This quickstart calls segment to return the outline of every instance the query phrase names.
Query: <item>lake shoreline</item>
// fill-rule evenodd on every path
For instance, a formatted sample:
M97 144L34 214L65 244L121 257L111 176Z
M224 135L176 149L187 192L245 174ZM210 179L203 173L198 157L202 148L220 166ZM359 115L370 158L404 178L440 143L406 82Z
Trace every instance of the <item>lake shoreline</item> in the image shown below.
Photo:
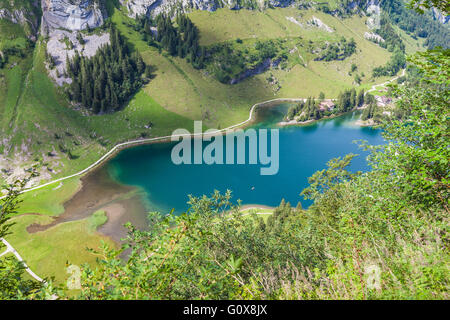
M290 126L301 126L312 125L316 123L321 121L334 119L354 112L363 110L366 107L358 107L360 108L355 108L349 111L339 114L327 116L322 117L324 118L316 119L312 119L300 122L295 120L285 121L278 122L277 125L281 127ZM370 127L376 125L374 124L367 124L363 123L361 119L356 120L354 124L363 127Z
M161 136L163 137L144 138L118 143L98 160L97 161L81 171L65 177L59 178L55 180L46 182L36 186L28 188L21 193L25 193L41 189L45 187L74 177L86 175L89 172L100 166L116 156L121 151L142 145L149 145L157 143L166 143L171 141L172 136ZM254 115L257 109L263 107L272 107L288 103L293 103L303 101L303 98L277 98L271 100L255 103L251 108L249 112L249 117L247 120L223 129L219 129L215 132L212 132L205 135L203 131L201 134L177 135L178 137L185 136L189 136L193 138L200 135L205 136L213 136L224 135L229 130L241 128L245 128L253 124L255 120ZM4 198L7 195L2 195L2 190L0 190L0 199Z
M65 211L59 221L64 222L68 220L77 220L88 217L96 211L105 211L108 220L105 224L98 228L98 232L103 235L107 236L119 244L121 243L120 239L127 235L123 224L129 221L139 228L147 226L147 213L151 211L157 211L167 215L168 211L162 209L150 210L149 208L155 209L157 205L151 202L148 198L149 193L142 187L123 183L111 172L107 165L123 149L119 149L108 160L103 162L90 171L84 174L81 179L82 184L79 190L67 201L64 204ZM241 205L240 210L258 209L263 210L274 210L277 206L260 204L259 205L256 201ZM259 109L256 113L256 117L252 117L251 124L258 123L264 123L265 114L261 114L258 118L258 111L264 109ZM170 142L170 139L142 143L138 145L148 145L165 143ZM45 226L34 226L28 231L33 232L39 231L40 227L47 227ZM283 104L278 103L271 106L282 106ZM77 204L75 210L73 208L74 204ZM178 211L180 211L180 205L178 205ZM339 117L344 115L339 115L333 118ZM215 134L224 134L225 132ZM272 122L276 124L276 120Z
M32 224L26 228L29 233L34 233L46 230L59 224L88 218L97 211L104 211L107 217L107 221L96 230L101 234L108 237L116 243L121 244L121 239L126 236L126 230L122 225L130 221L138 227L145 228L147 223L146 216L151 211L146 200L146 191L139 187L123 184L107 171L107 164L118 155L121 151L141 146L148 145L170 143L171 138L166 138L149 141L136 141L132 144L117 148L104 159L85 173L80 178L80 185L70 198L63 203L64 212L59 215L53 217L53 222L44 225ZM258 107L251 115L251 121L241 126L241 128L245 128L254 124L257 120ZM273 209L273 207L263 205L254 204L241 206L241 210L252 208ZM266 103L261 107L273 107L283 104L279 102ZM222 131L210 135L223 135L228 132ZM136 219L136 217L145 217L145 219ZM161 212L161 214L166 214L169 212Z

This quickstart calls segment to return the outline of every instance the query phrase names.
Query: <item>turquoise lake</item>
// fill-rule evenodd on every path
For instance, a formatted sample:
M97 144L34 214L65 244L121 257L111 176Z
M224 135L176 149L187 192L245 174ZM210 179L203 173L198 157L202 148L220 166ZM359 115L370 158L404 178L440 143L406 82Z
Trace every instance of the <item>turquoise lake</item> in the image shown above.
M285 104L270 108L261 108L257 113L257 124L248 128L279 128L279 170L276 175L268 176L260 175L261 164L253 165L216 165L193 165L174 165L171 160L171 150L176 143L160 143L140 146L124 150L106 164L106 169L112 178L122 184L135 186L145 191L145 202L150 210L168 214L173 208L177 215L187 210L188 193L195 196L209 195L216 190L224 192L228 189L233 191L233 200L241 199L243 204L257 204L269 206L277 206L283 198L295 206L300 200L305 208L309 203L298 194L307 186L309 177L318 170L324 169L330 159L352 153L360 155L354 159L350 168L351 171L368 170L366 158L367 154L354 141L365 140L374 145L383 143L380 129L355 126L355 121L359 119L360 113L354 112L333 119L325 120L306 126L298 126L278 127L277 124L286 113L289 105Z

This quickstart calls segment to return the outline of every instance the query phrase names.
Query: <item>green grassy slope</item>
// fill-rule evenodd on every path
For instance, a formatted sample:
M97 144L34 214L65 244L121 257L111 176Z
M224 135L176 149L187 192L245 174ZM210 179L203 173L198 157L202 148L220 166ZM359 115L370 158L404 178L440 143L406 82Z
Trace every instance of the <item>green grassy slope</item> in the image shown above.
M15 249L19 251L22 256L33 271L41 277L47 277L54 276L57 283L64 283L69 276L66 272L66 262L79 266L87 262L95 264L97 256L87 251L87 248L98 249L101 240L112 246L115 246L114 242L95 231L96 227L101 223L96 215L82 220L63 223L42 232L30 234L26 230L27 226L33 223L47 223L52 222L50 218L46 216L29 215L11 219L15 224L12 229L13 234L8 237L8 240Z
M4 142L0 148L0 154L23 162L29 166L37 164L42 174L49 173L55 178L79 171L96 161L99 157L117 143L138 138L142 136L150 137L171 134L172 128L193 126L186 119L168 111L163 108L143 91L136 94L130 101L128 106L117 113L100 116L88 117L71 107L60 88L56 88L47 75L44 64L44 43L41 39L37 44L33 56L24 58L18 65L10 69L6 68L0 71L0 89L2 93L0 101L1 127L2 136ZM68 147L76 159L69 160L68 156L60 150ZM155 125L150 129L145 128L151 121ZM48 152L58 153L56 157L49 157Z
M292 8L279 8L262 11L236 10L221 9L215 12L195 11L188 15L198 27L201 35L200 42L203 46L239 39L250 41L254 39L285 39L287 45L296 51L290 55L286 70L271 70L248 79L236 85L223 85L203 70L196 70L185 60L159 53L155 48L149 47L141 40L141 36L127 27L134 22L118 10L114 9L112 19L129 40L143 55L146 62L156 66L156 76L144 90L166 109L192 119L203 119L209 127L225 127L243 120L248 116L248 110L254 103L279 97L305 97L311 95L317 95L323 90L328 97L336 97L340 91L353 85L354 75L348 75L352 62L358 65L358 73L365 73L362 84L366 86L375 82L370 78L372 68L383 64L389 59L390 53L375 44L364 39L363 35L367 29L364 23L364 18L357 17L341 20L320 12L299 10ZM310 55L301 46L296 48L296 43L311 40L317 41L336 40L343 36L348 39L353 37L357 43L358 49L356 54L342 61L322 62L312 60ZM337 31L331 33L311 27L304 29L286 18L295 17L304 24L313 17L317 17ZM267 79L271 74L282 87L277 92ZM385 78L381 78L376 81L383 82Z

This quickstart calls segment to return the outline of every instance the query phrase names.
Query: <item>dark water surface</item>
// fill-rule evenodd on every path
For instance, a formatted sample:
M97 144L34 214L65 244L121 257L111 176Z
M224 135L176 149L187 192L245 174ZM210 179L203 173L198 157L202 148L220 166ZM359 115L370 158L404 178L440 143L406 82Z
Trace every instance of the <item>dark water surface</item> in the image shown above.
M298 195L307 185L307 180L314 172L326 168L326 162L333 158L351 153L360 154L354 159L350 168L352 171L367 170L366 153L361 150L354 140L366 140L372 144L382 144L381 130L356 126L355 121L360 117L358 112L353 113L329 120L324 120L308 126L290 126L280 128L276 125L283 117L289 106L285 104L274 107L262 109L258 112L258 123L250 128L256 129L265 128L279 128L279 169L278 174L270 176L260 176L261 165L205 165L174 165L171 160L171 151L175 143L162 143L140 146L122 151L106 164L106 169L112 178L122 184L136 186L144 190L149 210L167 213L173 208L178 215L187 209L188 193L195 196L210 195L215 189L224 192L228 189L233 190L233 200L241 199L243 204L258 204L270 206L277 206L283 198L295 206L300 200L304 206L310 205Z

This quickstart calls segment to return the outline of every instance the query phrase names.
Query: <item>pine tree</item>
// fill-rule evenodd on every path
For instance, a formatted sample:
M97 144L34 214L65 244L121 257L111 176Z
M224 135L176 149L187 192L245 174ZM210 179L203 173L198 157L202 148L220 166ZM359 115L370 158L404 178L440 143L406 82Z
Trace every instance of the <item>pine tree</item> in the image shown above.
M79 102L81 99L81 90L79 82L77 80L73 80L71 88L72 90L73 100Z
M356 97L356 91L353 87L351 90L350 99L350 103L352 108L356 106L357 102Z
M357 99L357 106L360 107L364 104L364 89L361 89L358 94Z
M142 58L139 54L137 54L136 61L136 67L138 74L143 74L145 70L145 64Z
M323 101L325 98L325 94L322 92L320 92L319 97L318 97L320 101Z
M366 107L363 112L361 118L364 121L368 120L370 116L370 106L366 106Z

